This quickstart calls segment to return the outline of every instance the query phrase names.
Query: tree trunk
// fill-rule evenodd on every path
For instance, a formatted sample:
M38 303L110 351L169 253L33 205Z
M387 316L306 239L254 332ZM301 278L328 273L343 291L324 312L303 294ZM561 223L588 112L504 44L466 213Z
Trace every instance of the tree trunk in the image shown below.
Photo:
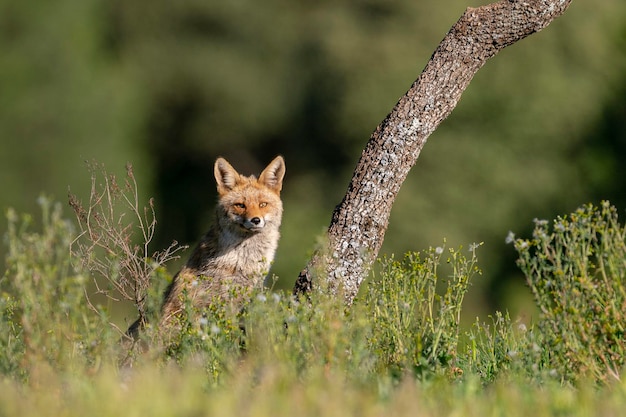
M420 76L373 133L360 158L343 201L335 208L327 234L326 246L317 250L295 283L294 294L301 294L310 291L315 283L327 286L332 295L343 295L347 304L352 302L378 253L384 239L393 202L410 169L415 163L428 137L453 110L473 77L486 61L504 48L544 28L567 9L572 0L503 0L478 8L468 8L440 43Z

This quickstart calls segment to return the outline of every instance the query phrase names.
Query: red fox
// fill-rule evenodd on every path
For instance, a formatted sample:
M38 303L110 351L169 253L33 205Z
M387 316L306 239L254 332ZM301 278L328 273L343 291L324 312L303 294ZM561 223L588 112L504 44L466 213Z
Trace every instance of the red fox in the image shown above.
M164 296L161 324L165 325L181 311L183 299L183 290L194 308L205 308L216 300L234 305L237 309L248 298L251 290L261 285L273 261L278 242L283 209L280 193L285 172L285 164L282 156L277 156L262 172L259 177L240 175L224 158L218 158L215 163L214 172L217 185L218 199L213 224L201 240L182 269L174 278Z
M277 156L263 171L259 177L240 175L224 158L217 158L214 167L214 173L217 184L218 200L212 225L194 250L186 263L176 275L164 294L159 331L168 332L187 302L195 309L201 309L217 302L239 309L248 298L252 289L261 286L274 258L278 242L283 209L280 194L286 165L282 156ZM129 329L127 334L135 340L144 323L141 317Z

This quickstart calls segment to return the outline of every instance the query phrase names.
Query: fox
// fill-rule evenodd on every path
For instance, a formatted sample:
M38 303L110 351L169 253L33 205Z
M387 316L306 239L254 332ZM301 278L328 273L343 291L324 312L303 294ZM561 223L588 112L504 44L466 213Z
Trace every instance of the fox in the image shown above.
M280 194L286 169L283 157L279 155L272 160L258 177L241 175L222 157L217 158L214 168L218 197L211 226L201 239L180 271L176 274L164 293L158 331L166 333L176 327L176 322L188 302L195 311L202 310L218 302L236 309L241 309L250 296L253 289L262 286L274 259L280 236L283 206ZM129 329L128 334L137 340L139 328L144 325L138 320Z

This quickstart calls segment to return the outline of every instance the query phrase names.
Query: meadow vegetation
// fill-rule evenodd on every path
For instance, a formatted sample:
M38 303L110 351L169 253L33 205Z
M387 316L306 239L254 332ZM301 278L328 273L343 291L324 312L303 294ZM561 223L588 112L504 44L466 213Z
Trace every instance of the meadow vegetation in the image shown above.
M160 291L171 278L164 265L173 257L172 248L152 256L147 249L153 210L139 208L132 180L118 188L120 199L101 198L112 183L95 181L87 211L75 197L72 201L79 223L66 219L60 204L40 197L41 220L8 210L7 268L0 282L0 415L103 415L232 415L267 416L496 415L617 415L626 405L626 385L621 379L626 348L625 229L611 204L589 205L551 222L536 219L532 238L507 237L519 254L518 262L540 311L530 324L517 321L501 311L466 328L461 326L463 298L482 274L478 264L481 243L451 249L446 244L400 257L386 257L352 306L346 307L340 297L329 297L322 288L301 299L271 288L258 291L244 311L234 315L217 304L208 311L185 311L181 332L164 342L150 320L158 310ZM151 349L129 352L121 329L111 323L111 312L123 297L132 300L149 321L140 344ZM111 222L92 223L89 217L114 212Z

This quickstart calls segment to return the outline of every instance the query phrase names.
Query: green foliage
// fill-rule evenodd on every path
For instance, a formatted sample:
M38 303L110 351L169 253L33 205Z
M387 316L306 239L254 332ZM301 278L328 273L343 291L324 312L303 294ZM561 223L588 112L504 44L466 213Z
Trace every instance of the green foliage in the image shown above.
M370 341L371 347L378 357L379 370L388 370L401 375L408 371L420 377L443 370L454 373L463 299L468 289L471 276L480 272L477 266L476 249L479 245L472 244L470 248L472 258L468 258L460 252L449 248L446 261L452 270L443 294L438 293L440 282L440 263L445 251L444 247L430 248L422 261L419 253L408 253L400 263L392 258L383 261L380 280L371 284L367 299L373 320L373 329Z
M546 368L548 351L544 347L544 342L541 331L533 326L529 328L524 323L512 321L508 313L496 312L490 319L489 323L481 322L478 318L473 324L467 335L464 354L460 355L460 367L477 376L484 382L492 382L502 375L516 375L533 382L540 383L555 378L555 372Z
M82 270L73 268L70 257L69 247L74 235L74 228L70 222L62 218L60 205L40 196L38 201L42 210L41 232L33 231L33 219L29 215L19 216L12 210L7 211L8 231L6 238L8 248L7 269L1 282L2 298L2 314L0 324L0 346L7 348L0 357L0 368L9 375L30 378L34 371L41 371L42 366L58 371L85 367L89 369L98 367L101 360L111 356L110 347L106 342L111 330L104 312L95 313L88 307L84 294L88 277Z
M363 381L371 377L373 358L367 342L372 328L364 317L361 306L356 306L356 311L347 311L341 301L321 294L313 294L307 300L297 300L285 293L257 290L242 312L233 312L229 305L215 303L205 310L196 312L188 302L175 324L175 331L168 335L148 334L145 338L163 346L163 350L150 358L159 362L174 362L184 366L190 363L205 369L208 386L221 386L239 372L243 362L250 373L264 373L267 367L279 366L281 373L295 380L309 377L319 372L346 374L351 381Z
M626 353L626 341L624 330L626 315L626 230L619 222L616 208L604 200L600 207L585 205L570 215L556 218L550 230L548 221L536 220L532 239L519 239L515 241L515 247L519 254L518 264L524 273L541 313L538 325L550 353L549 363L566 381L589 377L605 382L617 379L624 365L624 357Z
M206 311L194 311L188 303L179 318L173 337L164 339L166 357L182 364L190 360L204 365L211 385L221 385L244 359L249 367L260 373L268 364L280 364L280 370L295 379L306 378L317 372L345 375L349 381L365 383L382 376L389 383L411 376L421 379L437 376L456 378L464 372L456 366L462 304L471 275L479 273L475 251L478 245L472 245L469 259L459 250L448 250L446 261L452 275L440 295L438 286L441 272L440 264L444 248L430 249L423 261L418 254L407 254L403 262L384 260L380 278L372 283L363 300L358 300L347 310L340 297L332 298L322 291L314 293L301 301L281 292L258 291L243 311L237 314L226 305L214 304Z
M244 352L245 334L240 324L242 318L227 305L217 300L208 309L198 311L187 298L181 313L173 321L171 327L166 334L161 334L159 327L148 321L148 326L142 338L154 346L160 346L163 350L156 350L148 359L163 363L173 362L183 366L190 365L200 367L206 373L207 383L211 386L219 385L236 365Z
M344 305L341 297L333 298L323 293L314 293L306 299L295 299L288 294L274 293L262 293L257 296L247 310L245 323L249 344L249 351L262 358L258 365L278 363L286 374L298 379L309 378L319 373L340 376L354 383L363 383L370 380L376 361L368 341L372 331L371 323L368 319L369 315L363 305L355 305L348 309Z
M32 218L8 211L8 267L0 283L0 415L30 415L45 413L69 415L118 415L122 413L158 415L212 413L223 415L441 415L457 414L482 416L494 409L514 416L540 410L547 415L584 415L584 410L618 410L624 407L626 388L620 381L624 292L623 287L624 232L611 205L586 206L566 217L559 217L550 231L545 221L537 221L533 240L514 240L521 257L519 261L542 312L533 326L510 320L509 315L496 312L487 324L477 320L467 332L461 328L462 304L472 278L479 273L475 243L467 250L440 247L406 255L402 260L384 259L378 275L351 307L321 291L299 300L280 291L258 290L241 313L219 303L199 312L187 305L173 333L162 335L152 321L143 329L140 344L147 343L151 349L134 351L133 368L118 368L117 361L126 348L104 307L94 306L85 293L93 270L83 269L69 249L77 234L62 216L60 206L41 197L42 221L37 232ZM167 274L161 266L153 271L164 281ZM87 256L110 256L101 251Z
M21 336L21 328L17 314L18 314L19 304L16 298L3 289L0 300L0 351L4 353L0 357L0 373L3 375L11 375L21 380L25 375L25 371L19 368L24 354L24 345Z

